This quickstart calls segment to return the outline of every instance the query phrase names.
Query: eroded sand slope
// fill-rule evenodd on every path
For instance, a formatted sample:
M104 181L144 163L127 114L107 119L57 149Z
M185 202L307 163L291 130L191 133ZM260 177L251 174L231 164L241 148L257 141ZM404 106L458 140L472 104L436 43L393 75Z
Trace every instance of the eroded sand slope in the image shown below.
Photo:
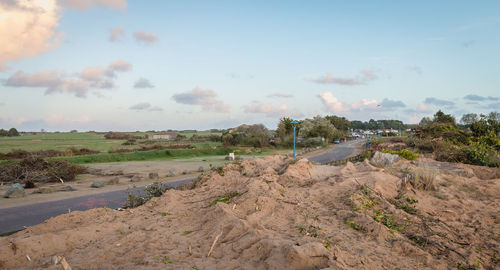
M441 171L436 178L436 191L424 191L415 189L410 186L402 187L398 173L417 166L402 160L391 171L371 166L368 162L339 167L311 165L306 159L292 165L289 159L277 156L227 165L222 176L215 172L199 181L193 189L172 190L140 207L129 210L96 209L84 212L73 212L50 219L44 223L7 237L0 239L0 269L27 269L38 268L61 269L61 265L53 266L52 259L53 255L63 256L74 269L192 269L263 269L441 269L476 266L480 269L495 269L499 265L500 235L500 184L499 179L481 180L472 173L462 176ZM211 203L230 194L228 202ZM207 256L216 238L218 238L209 257Z

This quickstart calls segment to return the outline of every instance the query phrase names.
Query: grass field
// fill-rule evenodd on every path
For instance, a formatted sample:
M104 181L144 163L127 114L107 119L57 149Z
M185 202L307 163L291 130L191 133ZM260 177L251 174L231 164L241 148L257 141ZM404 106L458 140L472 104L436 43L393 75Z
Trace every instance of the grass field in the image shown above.
M121 148L138 148L140 147L135 145L129 146L121 145L126 140L109 140L105 139L103 134L87 133L45 133L43 134L28 135L15 137L0 137L0 152L5 153L9 152L14 149L20 149L30 152L42 150L66 150L71 147L79 148L86 148L103 152L108 152L109 150ZM194 134L201 135L208 135L212 133L204 131L195 133L191 132L179 133L189 138ZM145 132L131 132L130 134L143 137L147 134L152 134ZM210 146L220 145L220 143L215 143L209 142ZM201 143L190 143L195 146ZM163 141L158 141L161 143L166 143Z
M118 153L110 153L109 150L124 148L132 149L142 147L139 145L121 145L127 140L115 140L105 139L103 134L89 133L43 133L45 134L28 135L16 137L0 137L0 152L6 153L15 149L19 149L31 152L43 150L66 150L71 147L79 148L85 148L100 151L98 154L47 158L50 160L67 160L68 162L81 164L88 163L152 160L164 159L187 158L201 156L207 156L226 155L231 152L235 151L245 155L247 151L253 151L247 154L254 155L263 155L275 153L279 149L265 148L257 152L251 147L222 147L221 142L192 142L187 139L179 142L181 144L190 144L196 148L190 149L173 149L142 151ZM187 133L180 133L189 138L196 134L200 136L214 134L209 132L185 132ZM142 137L147 134L146 132L133 132L129 134ZM4 164L16 162L18 160L0 160L0 164ZM159 140L155 143L166 145L172 141Z

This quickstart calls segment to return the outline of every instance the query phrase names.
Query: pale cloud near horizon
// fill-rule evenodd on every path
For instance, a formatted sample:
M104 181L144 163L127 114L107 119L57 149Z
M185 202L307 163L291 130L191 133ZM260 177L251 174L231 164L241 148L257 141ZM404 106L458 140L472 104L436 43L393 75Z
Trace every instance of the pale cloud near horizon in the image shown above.
M62 7L80 10L86 10L90 8L97 7L105 7L110 9L114 9L123 10L127 8L128 4L129 3L125 0L58 0L58 2Z
M192 105L197 105L201 106L203 110L207 111L224 112L229 112L229 106L222 101L217 99L217 95L213 90L207 89L205 90L197 87L192 90L182 93L177 93L172 96L172 99L176 102L181 104Z
M113 28L111 28L107 31L109 32L109 36L108 40L111 42L123 41L121 40L123 40L125 36L125 32L124 29L117 27Z
M324 110L328 112L335 113L343 113L347 111L348 111L348 109L347 105L342 102L335 97L331 92L325 92L318 95L322 102L324 106Z
M135 38L137 42L142 43L148 45L150 45L158 41L158 37L155 34L149 33L142 31L137 31L133 33L134 37Z
M124 60L118 60L111 63L107 67L97 66L84 68L82 71L71 76L59 71L45 71L29 74L22 71L18 71L8 78L4 84L5 86L18 87L46 88L45 94L60 93L67 93L74 94L76 97L85 98L90 90L91 89L109 89L115 87L113 79L116 77L116 72L125 72L132 69L132 65Z
M60 42L61 33L55 32L58 25L60 16L59 9L55 0L35 0L31 1L25 0L20 1L0 2L0 70L6 69L6 62L19 60L24 58L36 56L52 49L58 46Z
M144 78L139 78L134 84L134 88L154 88L154 86L148 79Z
M256 101L252 101L250 105L245 105L242 107L245 113L254 113L263 114L269 117L281 117L286 116L295 118L296 117L301 117L304 115L296 109L290 109L287 104L283 104L276 106L271 103L264 103Z
M162 108L158 106L153 106L148 102L140 102L134 105L129 108L130 110L141 111L163 111L163 108Z
M269 95L266 97L277 98L291 98L294 96L290 94L280 93L274 93Z
M464 97L464 99L474 101L480 101L478 102L487 101L496 101L500 100L500 98L498 97L487 96L487 97L474 94L469 94Z
M446 100L435 98L433 97L429 97L424 100L425 105L426 104L427 104L439 106L454 106L455 104L454 102Z
M308 81L320 84L328 84L351 85L361 85L378 78L374 71L368 70L362 70L358 76L349 78L350 77L334 77L330 72L323 76L316 78L305 78L306 81Z

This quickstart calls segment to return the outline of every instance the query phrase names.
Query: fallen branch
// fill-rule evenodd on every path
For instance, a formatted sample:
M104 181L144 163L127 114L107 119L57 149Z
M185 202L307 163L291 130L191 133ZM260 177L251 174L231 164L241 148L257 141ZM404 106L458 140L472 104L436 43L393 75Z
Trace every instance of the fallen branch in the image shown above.
M214 242L213 242L209 251L207 255L207 257L211 257L210 256L218 240L222 234L223 233L221 230L220 234L218 234L214 240Z

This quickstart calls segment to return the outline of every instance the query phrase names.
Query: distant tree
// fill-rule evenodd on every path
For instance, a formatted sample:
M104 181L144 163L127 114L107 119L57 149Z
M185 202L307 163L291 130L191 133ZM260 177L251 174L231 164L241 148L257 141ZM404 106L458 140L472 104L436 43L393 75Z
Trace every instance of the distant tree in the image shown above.
M488 116L488 120L493 120L497 122L500 122L500 113L495 111L491 112L490 113Z
M12 137L15 136L19 136L19 132L16 130L18 129L12 128L8 131L8 136Z
M340 117L333 115L329 115L331 116L326 116L325 119L329 120L333 125L336 129L341 130L339 131L347 132L351 125L351 123L344 117Z
M355 129L359 129L362 130L366 129L366 122L364 122L357 120L353 120L355 121L351 121L350 124L351 128Z
M431 118L429 117L423 117L419 123L420 126L426 126L432 123L433 122Z
M332 139L335 134L337 130L330 121L326 119L319 116L317 116L312 119L306 119L301 122L301 128L299 132L299 136L306 138L313 137L322 137L326 139Z
M71 133L75 133L79 132L75 129L74 129L69 132Z
M442 123L455 125L455 118L449 114L446 114L440 110L434 114L433 122L438 123Z
M473 123L478 121L479 119L477 114L473 113L468 113L463 115L460 121L460 123L466 126L466 127L470 127L472 124Z

